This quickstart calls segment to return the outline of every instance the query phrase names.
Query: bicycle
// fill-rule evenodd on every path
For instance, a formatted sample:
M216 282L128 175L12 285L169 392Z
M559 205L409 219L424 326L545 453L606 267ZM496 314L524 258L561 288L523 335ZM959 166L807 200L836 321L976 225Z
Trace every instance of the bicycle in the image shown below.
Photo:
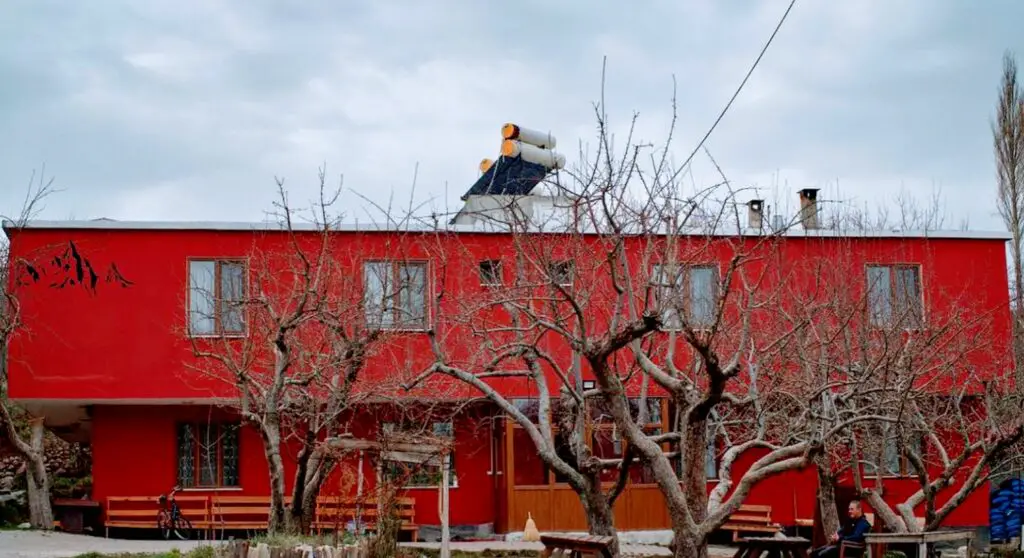
M161 495L158 500L161 507L157 519L157 525L164 539L169 540L172 534L180 540L189 540L193 528L190 521L182 515L180 509L175 500L174 495L181 490L180 486L175 486L171 491L169 495Z

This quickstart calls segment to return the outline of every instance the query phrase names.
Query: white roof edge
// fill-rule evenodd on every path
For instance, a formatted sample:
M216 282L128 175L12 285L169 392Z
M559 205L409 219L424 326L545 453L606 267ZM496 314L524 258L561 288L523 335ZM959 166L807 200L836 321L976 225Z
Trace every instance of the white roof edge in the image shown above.
M101 220L33 220L23 224L22 228L35 229L112 230L197 231L283 231L284 226L276 222L178 221L120 221L105 219ZM946 239L1011 240L1009 233L1004 231L924 230L901 231L897 230L841 230L821 229L813 230L791 229L781 235L790 238L852 238L923 238ZM416 224L394 224L360 223L336 224L332 229L338 232L424 232L439 231L463 233L505 234L505 231L497 230L492 226L442 224L438 227ZM313 224L302 223L292 225L295 231L314 231L320 228ZM738 235L751 236L768 235L752 229L743 229ZM737 231L719 231L712 236L729 237L738 236ZM8 220L2 220L4 230L15 228L15 224ZM703 230L695 229L692 234L696 236L708 235ZM556 231L545 231L556 235Z

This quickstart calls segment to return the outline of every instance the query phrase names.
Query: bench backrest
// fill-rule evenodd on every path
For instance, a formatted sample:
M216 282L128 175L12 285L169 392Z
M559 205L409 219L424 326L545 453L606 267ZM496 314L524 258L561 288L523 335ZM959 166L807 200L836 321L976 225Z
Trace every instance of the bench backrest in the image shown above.
M269 496L226 496L216 495L211 497L211 519L216 523L220 522L228 524L234 521L247 523L260 522L269 522L271 502Z
M757 523L763 522L766 523L771 523L771 506L757 505L741 505L729 518L730 521L758 522Z
M158 497L152 496L148 497L107 497L105 513L107 521L130 520L144 520L151 516L155 525L158 514L161 508ZM192 496L185 495L174 497L182 516L193 522L206 521L209 511L209 498L205 496Z
M354 498L326 496L318 498L317 502L316 521L320 523L336 522L342 524L350 520L354 520L358 514L364 519L375 519L377 515L377 502L372 499L366 499L358 500ZM397 514L403 521L412 522L415 515L415 499L406 497L395 498Z

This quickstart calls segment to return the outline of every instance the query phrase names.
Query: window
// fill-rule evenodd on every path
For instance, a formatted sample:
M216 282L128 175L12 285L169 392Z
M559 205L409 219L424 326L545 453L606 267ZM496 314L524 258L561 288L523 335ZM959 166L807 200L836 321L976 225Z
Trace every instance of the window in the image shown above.
M377 261L364 263L364 280L366 319L371 326L381 329L426 329L426 299L427 265L422 262L415 263L391 261Z
M184 488L229 487L239 487L238 467L239 459L238 423L208 423L204 424L182 423L177 426L177 473L178 484Z
M873 265L867 267L869 317L873 326L886 326L903 323L908 329L919 326L923 317L923 307L920 285L920 267L915 265L896 265L888 266Z
M662 317L666 329L677 329L681 327L680 310L690 326L696 328L709 327L714 323L717 299L717 291L719 282L717 266L709 265L675 266L655 265L652 272L652 281L655 285L657 302L662 308Z
M244 302L246 291L245 266L243 262L222 260L189 260L189 330L192 335L236 335L245 333L245 321Z
M866 475L874 475L876 471L875 461L881 457L884 476L893 476L902 477L913 476L917 474L917 470L912 460L907 457L909 452L913 452L922 459L925 459L923 438L912 434L906 441L907 446L904 451L900 453L898 435L889 428L884 427L873 432L883 441L884 446L880 448L876 445L874 447L868 446L864 462L864 471ZM878 455L878 449L881 449L881 456Z
M484 260L479 263L479 272L481 285L488 286L499 286L503 284L502 275L501 260Z
M551 281L555 284L565 287L572 286L574 277L574 266L572 261L559 261L553 262L549 265L549 276Z
M427 487L436 488L442 481L440 468L436 465L416 462L414 458L408 461L400 461L396 459L383 461L382 466L384 476L390 479L403 481L403 486L408 488L419 487ZM454 443L453 423L449 421L432 423L432 436ZM448 469L450 486L454 487L458 485L455 466L455 455L453 451L448 454ZM382 430L386 437L396 433L396 423L382 423ZM411 426L402 426L403 429L415 432Z

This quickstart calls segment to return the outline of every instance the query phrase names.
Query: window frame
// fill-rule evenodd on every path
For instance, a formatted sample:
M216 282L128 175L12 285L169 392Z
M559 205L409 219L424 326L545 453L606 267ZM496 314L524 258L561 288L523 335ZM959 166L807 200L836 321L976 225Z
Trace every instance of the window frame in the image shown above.
M876 262L868 262L864 268L866 312L869 326L878 329L885 329L892 328L898 319L901 329L908 331L915 331L923 329L926 322L925 313L925 292L923 278L923 266L919 263L895 262L886 263ZM902 319L898 305L899 296L897 292L899 281L898 276L900 270L911 270L915 271L917 294L915 298L917 306L916 324L912 320ZM871 272L875 268L885 268L889 273L888 298L889 318L880 321L876 316L874 311Z
M679 309L674 307L664 308L661 311L664 331L682 331L684 322L694 331L702 331L710 329L715 324L715 315L721 295L721 265L715 261L704 263L678 263L674 264L660 263L652 264L650 275L650 283L654 290L655 305L661 306L662 293L669 291L678 291L682 293L682 305L684 313L682 318L678 315ZM693 269L712 269L713 273L711 300L712 306L712 314L707 323L693 323L691 318L693 314L694 301L691 290ZM662 270L669 269L678 284L674 285L664 284L661 279ZM665 314L669 312L673 313L669 316ZM683 273L674 273L678 270Z
M175 421L175 441L176 483L185 490L206 490L241 489L241 421L218 421L214 422L192 421ZM214 484L202 484L202 474L203 452L201 435L203 431L212 428L216 428L216 453L215 460L217 468L215 474L216 478ZM186 482L182 475L181 465L183 456L181 452L181 431L186 426L192 427L191 454L193 473L191 482ZM235 482L231 484L225 484L224 434L227 429L234 429L235 477Z
M432 268L430 260L424 259L403 259L369 258L362 261L360 278L362 282L363 300L364 309L363 316L366 321L368 328L382 331L399 332L426 332L432 324L431 306L432 290ZM400 275L403 266L420 266L423 270L423 318L420 324L393 321L391 325L384 325L382 320L375 324L369 315L367 280L367 266L373 264L389 264L391 274L395 277ZM400 286L393 294L397 295L401 288Z
M455 489L459 487L459 479L455 456L456 452L456 437L455 420L445 420L431 421L431 428L435 436L439 436L437 433L437 427L444 424L448 425L448 429L451 433L452 451L448 454L449 486L450 489ZM412 490L437 489L440 482L440 477L436 482L429 484L404 484L400 489L407 490ZM378 476L383 477L389 475L388 464L395 462L390 461L382 458L379 459L378 470ZM393 428L400 426L399 423L391 421L384 421L380 423L382 432L386 432L389 426Z
M192 338L243 338L249 336L249 315L247 306L243 303L250 293L250 270L248 258L240 257L189 257L186 261L186 277L185 318L187 335ZM192 277L192 266L196 263L212 263L214 267L213 319L214 325L213 332L193 332L192 309L192 298L193 294ZM242 327L239 331L224 331L221 306L224 301L222 297L222 268L224 264L236 264L242 267L242 286L243 290L239 310L241 315Z

